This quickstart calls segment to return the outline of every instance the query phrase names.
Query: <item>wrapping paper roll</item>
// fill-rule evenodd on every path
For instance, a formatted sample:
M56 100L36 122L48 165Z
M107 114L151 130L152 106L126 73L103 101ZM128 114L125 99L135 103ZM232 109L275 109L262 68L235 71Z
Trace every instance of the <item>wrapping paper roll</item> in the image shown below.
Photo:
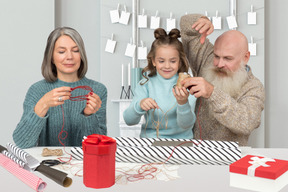
M0 154L0 165L10 172L11 173L34 190L38 192L38 191L40 192L44 190L47 184L40 178L33 174L33 173L26 170L22 168L12 160L2 154Z

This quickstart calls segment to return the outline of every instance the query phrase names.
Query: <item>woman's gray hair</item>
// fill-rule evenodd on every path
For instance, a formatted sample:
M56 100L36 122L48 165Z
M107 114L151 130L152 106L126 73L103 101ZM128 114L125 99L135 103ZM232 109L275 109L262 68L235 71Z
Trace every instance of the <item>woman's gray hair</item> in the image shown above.
M81 60L80 69L79 67L78 72L77 74L79 79L83 78L88 70L88 66L86 54L84 43L80 35L75 29L68 27L59 27L52 31L48 37L43 60L41 69L43 77L49 82L53 82L57 80L57 70L55 65L53 62L53 55L55 44L59 37L66 35L68 36L75 42L79 49Z

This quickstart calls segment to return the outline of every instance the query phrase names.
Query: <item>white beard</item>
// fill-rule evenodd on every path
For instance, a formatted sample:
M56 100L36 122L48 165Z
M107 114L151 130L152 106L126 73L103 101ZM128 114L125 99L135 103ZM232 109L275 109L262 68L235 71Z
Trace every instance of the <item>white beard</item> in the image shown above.
M237 96L242 87L247 80L248 76L248 74L245 68L245 64L241 62L241 67L236 71L234 72L228 71L221 69L219 69L213 65L212 66L207 68L203 71L203 75L206 81L207 81L216 87L233 97Z

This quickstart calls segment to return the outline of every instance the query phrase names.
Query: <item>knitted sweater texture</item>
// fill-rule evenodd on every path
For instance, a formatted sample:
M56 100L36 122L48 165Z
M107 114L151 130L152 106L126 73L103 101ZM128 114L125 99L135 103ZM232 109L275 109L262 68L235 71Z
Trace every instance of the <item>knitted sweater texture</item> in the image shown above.
M20 121L13 133L13 138L16 145L22 148L27 148L37 146L57 146L61 145L58 139L59 132L60 134L64 119L64 129L62 129L68 133L63 132L62 137L67 137L61 141L67 146L81 146L82 138L93 133L105 135L107 133L106 122L106 114L107 92L106 87L102 84L84 77L80 80L72 83L64 82L60 80L50 83L45 80L42 80L32 85L27 92L23 106L24 111ZM83 112L86 105L86 101L74 101L66 100L62 106L64 113L64 115L60 106L50 107L45 117L40 117L34 112L34 108L37 102L48 92L55 88L65 86L71 87L84 86L90 86L93 90L93 92L99 96L102 102L101 107L96 113L86 117ZM86 95L89 91L81 89L77 89L71 92L73 96Z
M239 143L239 145L247 145L249 136L253 130L259 127L261 119L261 114L264 108L265 94L263 84L253 75L251 69L248 72L248 77L247 81L239 92L237 96L232 97L223 91L215 87L211 96L207 99L203 98L197 99L196 110L196 115L199 111L199 124L195 122L194 131L194 135L196 139L201 139L214 140L235 141ZM213 63L213 46L207 38L204 44L200 44L200 34L195 30L191 28L192 24L199 19L203 15L196 15L186 15L182 17L180 22L182 42L189 61L191 66L194 70L194 76L203 76L203 69ZM199 109L200 101L201 103L200 112Z
M135 90L133 100L129 107L124 111L123 117L127 125L134 125L139 123L142 116L144 114L146 122L142 124L142 127L140 137L157 138L156 124L159 122L159 138L176 138L191 139L193 136L192 129L196 119L194 112L196 102L196 98L194 96L190 95L186 104L182 105L177 104L176 98L174 96L172 91L173 87L176 83L178 78L178 74L169 79L164 79L161 75L157 74L156 76L150 77L148 82L143 85L139 83L147 81L145 80L140 81ZM155 111L152 109L147 112L143 110L140 106L140 101L145 98L153 98L161 109L155 109Z

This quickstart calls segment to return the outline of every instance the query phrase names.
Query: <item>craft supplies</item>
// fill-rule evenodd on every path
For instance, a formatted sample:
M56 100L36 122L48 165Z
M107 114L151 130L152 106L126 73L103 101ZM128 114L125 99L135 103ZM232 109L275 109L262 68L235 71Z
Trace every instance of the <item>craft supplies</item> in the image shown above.
M43 148L42 152L42 156L44 157L51 156L62 156L63 154L63 153L62 149L53 149Z

